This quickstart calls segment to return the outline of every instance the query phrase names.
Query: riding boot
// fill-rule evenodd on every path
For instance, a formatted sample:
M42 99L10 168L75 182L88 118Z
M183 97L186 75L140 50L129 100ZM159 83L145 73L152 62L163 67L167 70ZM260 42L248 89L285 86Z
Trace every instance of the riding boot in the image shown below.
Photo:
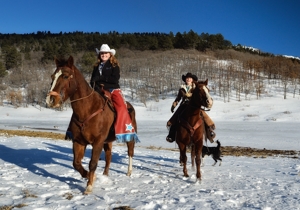
M69 128L68 128L65 135L65 140L73 140L73 134Z
M176 124L174 124L170 126L170 128L168 136L166 137L166 141L170 142L171 143L175 141L176 131Z
M73 135L73 134L70 127L72 121L72 117L70 121L70 122L65 135L65 140L72 140L73 141L74 140ZM72 116L73 118L73 115Z
M214 126L209 126L205 125L206 136L210 141L212 144L214 141L214 139L216 136L215 132L212 130L214 130Z

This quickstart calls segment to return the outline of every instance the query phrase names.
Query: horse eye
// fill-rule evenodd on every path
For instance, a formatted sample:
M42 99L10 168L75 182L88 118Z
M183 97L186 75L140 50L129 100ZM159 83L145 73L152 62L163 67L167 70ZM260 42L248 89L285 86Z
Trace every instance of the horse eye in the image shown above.
M68 79L68 76L64 75L63 78L64 79Z

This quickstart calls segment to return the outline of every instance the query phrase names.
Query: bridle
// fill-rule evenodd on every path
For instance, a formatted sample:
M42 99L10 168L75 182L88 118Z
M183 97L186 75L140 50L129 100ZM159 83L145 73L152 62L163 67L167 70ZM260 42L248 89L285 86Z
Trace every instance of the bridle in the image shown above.
M56 75L52 85L51 90L48 94L49 98L51 96L59 96L61 95L57 92L55 91L52 91L56 84L57 79L62 75L63 77L63 79L67 79L68 80L63 87L61 92L65 93L66 89L71 87L71 82L74 81L75 83L75 87L73 93L74 94L79 88L78 82L76 81L75 76L74 69L70 69L72 70L71 75L70 75L67 77L62 74L62 69L59 69L55 75ZM108 102L108 99L106 98L102 107L101 107L96 111L94 112L88 117L82 121L80 121L73 116L72 115L71 121L74 121L81 129L81 131L83 131L87 122L97 115L103 111L104 111L104 108ZM76 99L70 101L70 103L75 103L73 102L79 101L85 99L89 97L94 93L94 89L93 88L91 92L89 95ZM62 97L60 97L62 103Z
M75 78L75 74L73 69L70 70L72 70L72 74L67 78L63 78L63 79L67 79L68 81L65 85L62 90L62 91L64 94L67 88L67 86L71 87L71 81L74 81L75 83L74 93L75 92L76 92L78 88L78 84ZM70 99L70 103L71 103L85 99L89 97L94 93L94 89L92 89L91 93L88 95L77 99L71 100ZM52 89L55 87L51 87L51 90L51 91L46 95L50 97L51 96L60 96L62 95L55 91L52 91ZM58 70L56 74L60 72L61 71L63 70L61 69ZM59 76L63 75L62 72L61 73L56 79L57 80ZM62 97L60 97L62 103ZM64 75L63 77L65 77Z
M210 109L212 105L213 100L209 94L209 90L207 86L203 84L200 85L203 85L203 88L202 88L204 91L206 95L206 99L207 98L205 102L207 102L205 103L209 105L211 104L210 108L205 107L207 106L201 105L200 104L200 108L198 105L193 105L189 103L189 106L199 109L203 111L210 111ZM196 88L198 88L197 86ZM193 94L194 96L194 93Z

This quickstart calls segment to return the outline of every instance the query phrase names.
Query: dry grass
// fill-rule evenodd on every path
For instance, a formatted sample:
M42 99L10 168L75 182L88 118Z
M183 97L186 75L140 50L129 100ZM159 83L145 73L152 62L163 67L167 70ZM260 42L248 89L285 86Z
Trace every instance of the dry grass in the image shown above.
M299 158L300 151L292 150L277 150L259 149L247 147L245 147L221 146L222 156L244 156L258 158L264 158L270 156L276 156L294 158ZM51 132L30 131L28 130L1 130L0 128L0 135L11 136L22 136L37 137L55 139L64 140L65 135L57 133ZM160 147L152 146L150 146L146 148L148 149L157 150L167 150L178 151L178 149L168 149Z
M299 158L300 152L300 151L292 150L270 150L263 148L265 149L259 149L247 147L243 147L225 146L221 146L222 156L242 156L258 158L264 158L272 156L286 157L293 158ZM157 150L167 150L176 151L180 150L178 148L170 149L163 148L159 147L151 146L146 148L148 149ZM190 152L189 148L188 150L187 148L187 152Z
M64 197L68 200L71 200L73 198L73 194L71 193L66 193L62 196Z
M19 204L11 206L0 206L0 210L11 210L17 208L21 208L27 206L27 204L21 203L23 204Z
M37 196L31 193L27 190L23 190L23 195L24 193L23 197L25 198L29 198L29 197L33 198L37 198Z
M14 208L14 206L0 206L0 210L10 210Z
M6 130L0 129L0 135L9 136L22 136L35 137L48 138L55 139L59 139L61 140L65 138L65 135L63 134L52 132L43 132L39 131L23 130Z

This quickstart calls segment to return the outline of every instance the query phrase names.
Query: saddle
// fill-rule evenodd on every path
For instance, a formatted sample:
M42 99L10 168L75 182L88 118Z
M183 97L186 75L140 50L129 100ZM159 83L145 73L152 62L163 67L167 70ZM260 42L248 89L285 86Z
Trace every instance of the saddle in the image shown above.
M113 102L111 98L111 92L108 92L110 91L104 89L104 85L102 83L100 86L100 95L106 99L108 100L107 103L112 111L115 113L116 113ZM129 115L133 110L133 108L129 107L130 108L127 108Z

